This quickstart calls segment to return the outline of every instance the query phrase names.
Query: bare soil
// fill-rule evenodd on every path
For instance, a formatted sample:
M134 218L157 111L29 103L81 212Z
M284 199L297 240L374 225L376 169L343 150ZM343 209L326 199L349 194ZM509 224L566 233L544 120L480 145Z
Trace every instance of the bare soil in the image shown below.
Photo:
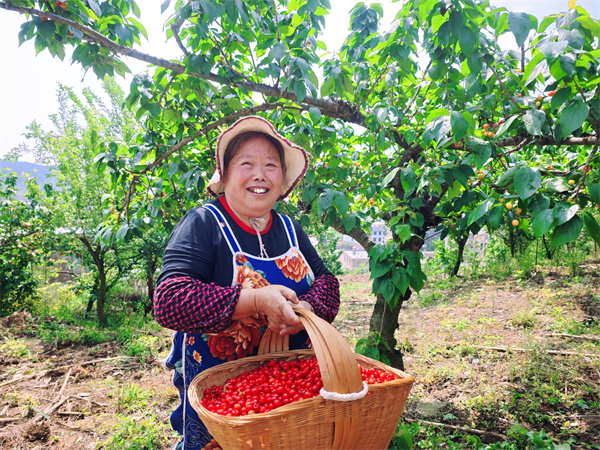
M585 275L576 282L562 274L540 273L522 282L512 279L499 282L488 279L464 280L438 288L433 282L406 303L401 314L397 341L404 354L405 371L417 378L401 420L435 425L451 433L466 427L485 442L496 442L506 437L511 426L518 424L534 430L544 429L559 442L574 434L578 442L588 445L600 445L600 412L598 408L578 409L572 405L539 403L547 409L543 423L528 423L523 415L507 411L504 405L538 391L544 384L534 379L550 372L565 377L564 393L598 404L600 339L597 333L600 316L600 272L597 264L586 267ZM162 365L170 345L170 331L161 332L159 351L144 361L123 355L123 350L113 343L92 346L68 345L44 345L33 336L39 319L23 312L0 320L0 343L25 342L28 354L16 356L9 351L0 351L0 449L101 449L125 414L135 419L154 415L156 421L167 424L170 413L177 403L177 395L170 381L171 373ZM367 334L374 301L367 275L347 275L341 277L343 303L334 325L352 347ZM565 331L577 324L596 324L590 339L571 337ZM143 410L131 409L131 391L146 398ZM166 433L163 443L165 450L172 447L176 436Z

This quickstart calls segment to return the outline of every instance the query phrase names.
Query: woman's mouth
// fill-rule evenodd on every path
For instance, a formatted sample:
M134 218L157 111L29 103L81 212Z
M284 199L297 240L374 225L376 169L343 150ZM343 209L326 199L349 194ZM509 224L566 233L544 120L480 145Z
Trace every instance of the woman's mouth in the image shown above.
M269 191L265 188L249 188L248 190L253 193L258 194L263 194Z

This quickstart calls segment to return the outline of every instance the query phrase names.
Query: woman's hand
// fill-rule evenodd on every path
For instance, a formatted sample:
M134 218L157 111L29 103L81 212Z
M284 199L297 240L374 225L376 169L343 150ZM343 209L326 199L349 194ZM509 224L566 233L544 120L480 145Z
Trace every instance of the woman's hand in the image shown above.
M310 310L310 305L306 302L298 300L296 293L292 290L282 285L269 285L258 289L242 289L239 302L233 317L237 319L257 313L261 313L267 316L270 328L282 335L290 335L298 333L303 327L292 307L308 307Z

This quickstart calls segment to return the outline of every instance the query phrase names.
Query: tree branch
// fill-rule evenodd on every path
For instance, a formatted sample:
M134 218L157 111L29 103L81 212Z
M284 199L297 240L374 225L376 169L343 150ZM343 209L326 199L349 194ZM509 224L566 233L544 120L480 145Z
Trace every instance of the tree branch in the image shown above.
M235 81L228 78L221 77L213 73L186 72L186 65L161 58L121 45L92 29L80 23L52 13L28 7L14 6L6 2L0 2L0 9L39 16L70 26L84 33L84 39L106 48L116 54L130 57L157 66L170 70L178 74L188 73L193 76L220 84L235 86L250 91L260 93L267 97L277 97L298 102L295 94L287 90L282 90L266 84L247 81ZM360 108L342 100L335 101L307 96L301 103L319 108L324 115L362 126L365 126L365 117Z

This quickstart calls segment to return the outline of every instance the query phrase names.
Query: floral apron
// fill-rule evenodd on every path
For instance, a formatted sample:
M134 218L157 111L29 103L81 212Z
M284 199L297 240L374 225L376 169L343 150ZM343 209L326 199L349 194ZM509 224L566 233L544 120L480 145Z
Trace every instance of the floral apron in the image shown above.
M201 371L219 364L248 356L255 355L262 336L267 328L267 322L264 316L255 315L235 322L227 329L219 333L209 334L194 334L175 332L173 339L173 349L166 361L166 367L174 370L173 383L180 393L181 403L171 415L171 426L184 437L174 448L189 450L202 449L213 439L190 404L187 395L188 386ZM258 288L271 284L279 284L291 288L299 296L307 292L314 281L314 275L298 247L297 239L291 219L284 215L279 215L283 221L290 247L285 254L273 258L253 256L243 252L223 214L213 205L204 205L215 217L232 253L233 275L232 286L239 283L244 288ZM290 338L289 343L290 349L305 348L308 336L304 330Z

